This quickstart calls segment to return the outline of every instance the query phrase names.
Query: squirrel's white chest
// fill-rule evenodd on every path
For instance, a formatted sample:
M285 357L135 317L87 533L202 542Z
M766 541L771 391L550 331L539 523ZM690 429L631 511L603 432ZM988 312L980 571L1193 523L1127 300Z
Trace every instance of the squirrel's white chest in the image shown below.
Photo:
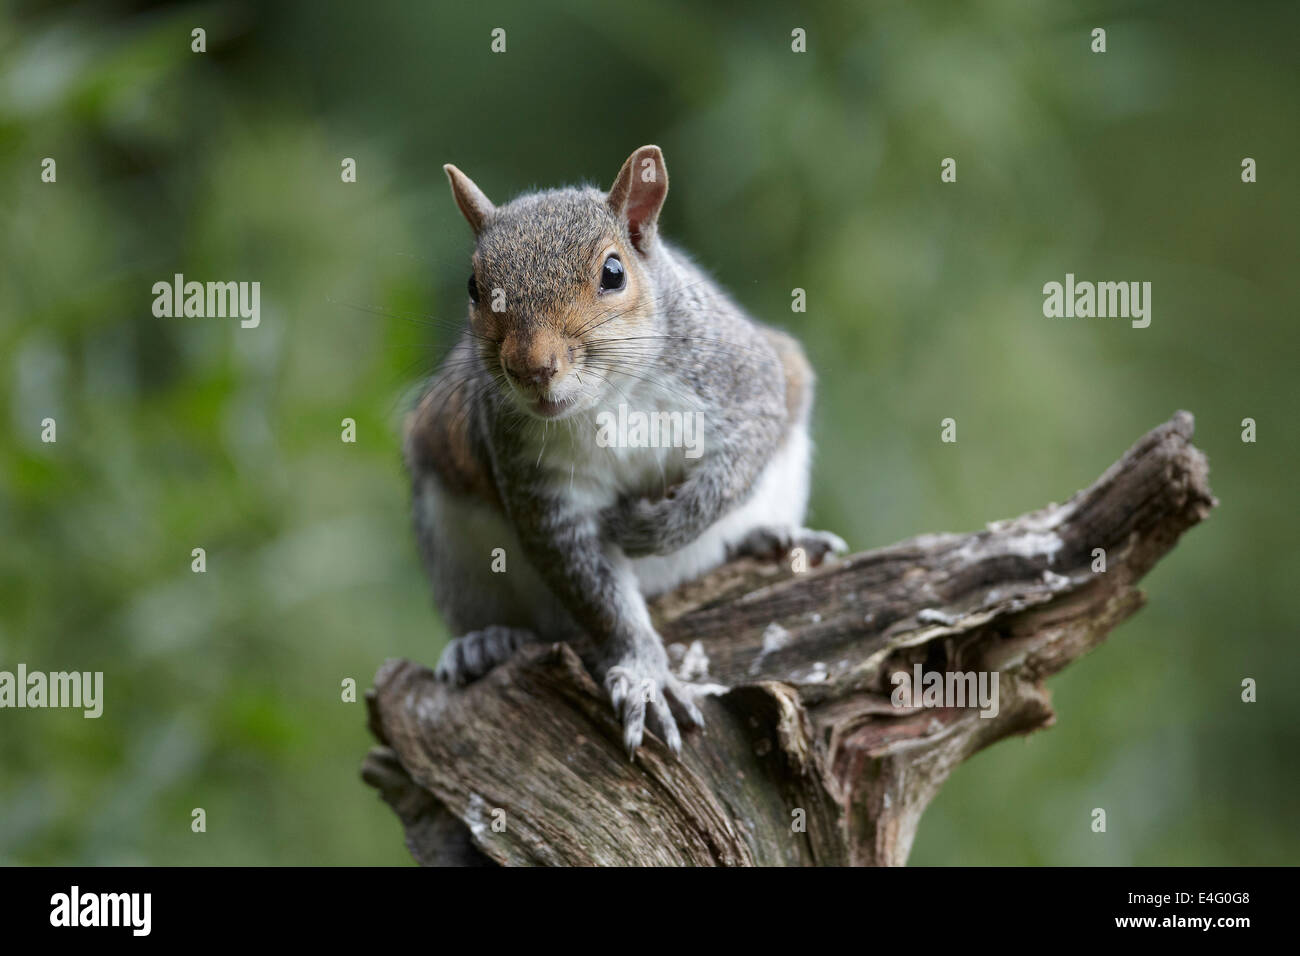
M539 440L538 464L549 472L556 492L576 510L593 512L604 509L626 494L661 495L684 479L691 462L705 452L702 415L688 409L661 406L643 412L624 405L599 409L576 424L559 423Z
M635 558L631 562L641 590L646 595L660 594L723 563L730 547L742 541L750 531L761 527L800 528L807 505L811 444L805 428L793 428L759 476L751 493L742 503L724 515L689 544L672 553ZM697 446L671 437L647 448L635 435L614 444L594 441L593 436L573 432L565 442L555 443L542 458L571 509L596 514L626 494L664 492L685 478L694 448L707 453L707 434Z
M448 496L435 480L427 480L417 496L417 516L435 553L435 594L452 627L460 633L493 624L528 627L546 635L552 633L557 614L541 576L525 562L517 563L521 548L505 516L494 508ZM639 590L647 596L663 593L723 563L730 546L742 541L751 530L761 527L801 528L807 500L811 448L806 429L794 429L762 471L750 496L689 544L675 552L632 559L630 565ZM631 488L644 487L648 476L672 483L684 475L686 460L680 450L644 448L602 448L587 455L575 454L582 446L570 446L566 458L551 458L546 465L570 507L595 514ZM510 574L495 574L486 557L500 549L511 556ZM552 445L551 455L558 455L564 446ZM480 599L483 594L495 595L487 605Z
M666 555L652 555L632 560L633 568L643 594L651 596L665 592L718 566L726 560L730 548L739 543L753 530L764 527L794 529L802 528L808 499L811 442L805 429L796 429L790 433L763 470L746 500L720 518L697 538L679 550Z

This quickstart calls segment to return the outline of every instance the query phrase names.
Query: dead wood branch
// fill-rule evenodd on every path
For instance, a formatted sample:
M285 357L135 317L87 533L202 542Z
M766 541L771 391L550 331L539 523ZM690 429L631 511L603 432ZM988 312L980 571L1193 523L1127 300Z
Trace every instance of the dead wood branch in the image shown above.
M1183 411L1143 437L1094 483L1067 501L969 534L929 534L796 575L786 566L739 560L654 602L655 622L679 665L716 689L704 702L708 731L689 735L680 761L653 738L629 763L611 707L572 649L562 644L529 648L476 684L455 691L437 683L428 668L406 660L385 663L368 697L372 731L381 743L367 758L362 774L400 815L415 859L423 863L581 864L903 864L922 813L954 766L999 739L1050 725L1055 718L1044 681L1091 649L1144 602L1136 583L1214 505L1204 455L1191 444L1193 416ZM982 718L975 707L905 708L891 704L892 676L919 663L928 671L997 673L999 712ZM1095 571L1097 549L1104 551L1105 572Z

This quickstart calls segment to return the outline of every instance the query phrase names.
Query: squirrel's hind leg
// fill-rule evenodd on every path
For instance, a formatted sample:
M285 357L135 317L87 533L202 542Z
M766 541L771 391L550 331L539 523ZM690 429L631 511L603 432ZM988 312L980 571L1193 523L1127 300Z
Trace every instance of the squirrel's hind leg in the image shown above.
M540 640L533 632L525 629L495 626L490 626L454 639L444 649L435 671L436 677L440 680L459 685L467 684L481 677L496 666L506 661L523 645Z

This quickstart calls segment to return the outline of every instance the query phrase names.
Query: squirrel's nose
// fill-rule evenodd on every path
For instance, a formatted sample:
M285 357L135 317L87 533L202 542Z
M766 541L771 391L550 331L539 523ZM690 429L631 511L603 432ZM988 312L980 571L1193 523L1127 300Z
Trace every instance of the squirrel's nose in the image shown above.
M530 364L520 368L514 366L508 361L504 363L507 374L524 384L542 388L547 388L558 370L558 359L553 352L549 358L548 362L541 364Z

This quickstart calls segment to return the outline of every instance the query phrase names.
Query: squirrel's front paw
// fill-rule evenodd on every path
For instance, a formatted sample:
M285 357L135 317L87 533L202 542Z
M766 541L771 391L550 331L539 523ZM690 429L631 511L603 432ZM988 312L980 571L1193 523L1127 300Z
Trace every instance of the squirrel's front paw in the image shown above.
M631 557L637 557L653 553L659 548L668 528L672 505L666 500L653 501L643 497L627 498L606 510L602 521L605 535Z
M531 631L514 628L491 626L452 640L445 648L436 667L435 676L440 680L461 685L477 680L497 665L509 659L518 648L537 639Z
M659 734L673 753L680 755L682 740L676 719L689 726L703 727L703 716L694 700L690 689L670 673L666 661L648 660L639 656L626 656L607 670L604 681L615 711L624 726L624 742L631 759L641 744L648 715L652 730Z
M796 548L803 549L811 566L820 565L827 555L847 553L848 546L839 536L829 532L799 528L767 526L754 529L730 549L730 557L749 556L764 560L779 560Z

